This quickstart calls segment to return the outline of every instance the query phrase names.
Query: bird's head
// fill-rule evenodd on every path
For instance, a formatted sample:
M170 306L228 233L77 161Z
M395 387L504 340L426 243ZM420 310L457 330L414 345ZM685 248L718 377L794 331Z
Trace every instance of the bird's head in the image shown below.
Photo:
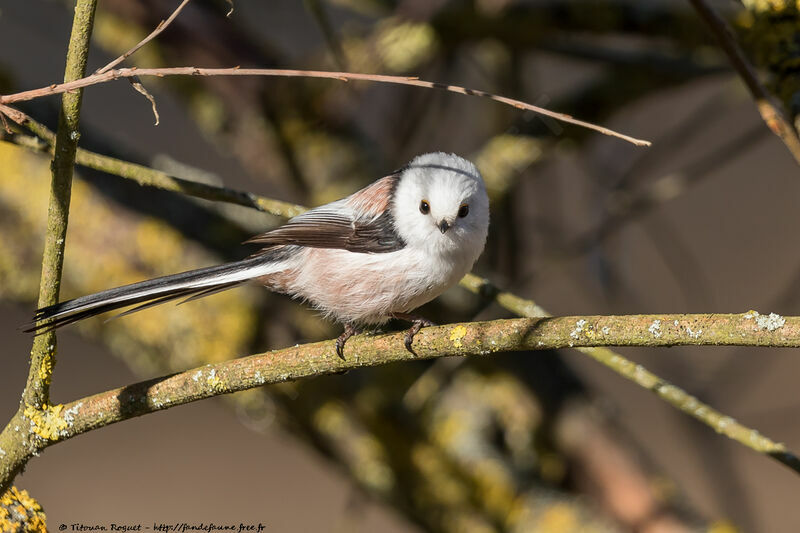
M474 164L454 154L436 152L418 156L403 169L395 191L391 208L397 231L407 244L414 247L427 248L434 252L474 252L475 260L482 250L487 236L489 220L489 203L483 179Z

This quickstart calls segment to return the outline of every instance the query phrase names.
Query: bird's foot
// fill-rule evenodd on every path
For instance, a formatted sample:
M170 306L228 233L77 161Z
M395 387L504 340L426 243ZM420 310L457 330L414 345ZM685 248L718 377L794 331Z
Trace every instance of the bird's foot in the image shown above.
M424 327L435 326L435 323L423 317L411 314L403 313L393 313L391 317L411 322L412 322L412 327L407 331L404 339L404 343L407 350L414 355L417 355L412 346L414 336Z
M344 332L337 338L336 343L336 352L339 357L343 360L345 359L343 351L345 344L349 338L361 332L361 330L348 323L344 327Z

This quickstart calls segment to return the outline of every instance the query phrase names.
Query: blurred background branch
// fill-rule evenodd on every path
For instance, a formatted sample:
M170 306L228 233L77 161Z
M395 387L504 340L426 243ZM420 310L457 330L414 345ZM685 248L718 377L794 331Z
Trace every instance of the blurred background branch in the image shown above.
M773 103L773 96L761 82L746 56L736 41L733 32L725 20L704 0L691 0L694 7L715 35L726 54L753 96L760 114L770 130L781 139L795 159L800 165L800 139L795 128L787 119L782 109Z

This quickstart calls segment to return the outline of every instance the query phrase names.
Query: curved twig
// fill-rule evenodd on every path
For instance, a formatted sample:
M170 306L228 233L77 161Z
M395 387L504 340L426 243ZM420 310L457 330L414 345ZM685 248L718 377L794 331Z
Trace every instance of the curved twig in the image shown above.
M379 75L342 72L278 69L237 68L227 68L171 67L165 68L134 68L111 70L68 83L56 84L41 88L0 96L0 104L6 105L50 95L59 94L118 79L140 76L256 76L279 77L300 77L330 79L345 81L364 81L438 89L465 95L482 97L520 109L529 111L625 140L637 146L650 146L650 141L635 138L595 124L577 119L569 115L552 111L518 100L464 87L427 81L414 77Z

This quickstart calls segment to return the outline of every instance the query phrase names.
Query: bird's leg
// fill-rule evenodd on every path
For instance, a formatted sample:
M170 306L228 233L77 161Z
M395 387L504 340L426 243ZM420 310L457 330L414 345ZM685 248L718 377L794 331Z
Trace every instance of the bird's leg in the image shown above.
M416 352L413 350L412 345L414 337L420 330L423 327L435 326L435 323L423 317L416 315L405 313L393 313L390 315L394 318L404 320L412 323L412 326L406 333L404 341L406 349L411 353L416 356Z
M344 324L344 332L337 338L336 343L336 351L338 356L343 360L345 359L343 352L346 341L351 337L356 334L360 333L360 330L349 323Z

